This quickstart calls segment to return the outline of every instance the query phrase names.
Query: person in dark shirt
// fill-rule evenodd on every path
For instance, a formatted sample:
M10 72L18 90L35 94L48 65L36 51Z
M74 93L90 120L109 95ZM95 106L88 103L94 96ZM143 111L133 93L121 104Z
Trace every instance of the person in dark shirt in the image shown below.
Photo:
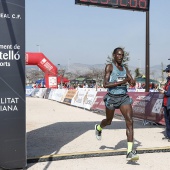
M165 137L162 138L164 139L168 139L168 142L170 142L170 65L167 65L166 69L163 71L167 73L167 81L164 87L164 89L160 89L160 93L164 94L163 100L164 116L166 128L166 133Z

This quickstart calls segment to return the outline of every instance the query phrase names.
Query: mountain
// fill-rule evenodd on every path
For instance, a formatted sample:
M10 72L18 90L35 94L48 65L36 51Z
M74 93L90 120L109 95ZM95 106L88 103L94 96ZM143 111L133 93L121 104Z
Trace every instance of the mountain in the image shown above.
M77 73L82 74L82 75L86 73L90 72L97 69L98 70L103 70L103 72L105 68L105 64L94 64L94 65L78 63L71 63L73 64L65 65L60 65L59 69L58 67L56 64L56 66L58 69L59 70L63 70L63 69L67 71L65 72ZM150 78L153 79L160 81L162 80L162 71L161 71L162 69L161 64L159 65L155 65L150 67ZM132 66L128 66L129 69L133 77L135 76L135 70L137 67ZM29 69L38 69L38 67L36 66L26 66L26 70ZM145 75L145 68L140 68L140 70L141 74ZM163 79L167 78L166 77L166 73L163 73Z
M74 73L79 72L81 74L91 71L94 69L96 69L103 70L103 72L105 68L105 64L96 64L92 65L77 63L72 63L74 64L70 64L69 67L65 65L61 66L61 69L65 69L67 71L65 72L70 72ZM150 77L151 79L155 79L160 81L162 78L162 70L161 72L162 68L161 65L155 65L150 67ZM128 66L129 69L133 77L135 76L135 70L137 67L132 66ZM140 68L140 70L141 74L145 75L145 68ZM164 72L163 76L164 74L164 80L166 76L166 75Z
M77 63L73 63L68 66L69 65L60 65L60 68L58 68L59 70L62 69L66 70L66 72L77 73L82 74L90 72L90 71L98 69L99 70L104 70L105 66L105 64L97 64L93 65L87 64Z

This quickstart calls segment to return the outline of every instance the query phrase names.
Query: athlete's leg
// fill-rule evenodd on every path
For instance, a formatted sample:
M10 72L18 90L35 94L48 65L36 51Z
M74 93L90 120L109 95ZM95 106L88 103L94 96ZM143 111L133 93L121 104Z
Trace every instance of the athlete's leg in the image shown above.
M114 113L115 109L113 110L111 110L106 107L106 119L103 119L101 122L100 127L103 128L108 125L110 125L114 116Z
M122 105L120 108L120 110L125 119L126 125L126 129L127 141L129 142L133 142L133 134L134 136L133 127L133 117L132 119L133 115L133 112L131 104L127 104L129 105Z
M133 150L133 134L134 136L133 127L133 112L131 104L127 104L129 105L122 105L120 108L121 111L125 119L126 123L126 127L127 143L127 157L126 155L127 160L136 161L139 159L139 156L138 156L136 151Z
M111 124L114 114L115 109L113 110L111 110L106 107L106 119L103 119L100 124L101 125L96 124L95 127L95 134L97 139L100 140L101 140L102 136L101 134L102 132L102 128L104 128L106 126Z
M134 136L133 131L133 117L132 119L133 113L132 107L129 103L128 105L122 105L120 108L121 111L125 119L126 124L126 128L127 142L127 153L131 152L133 148L133 134Z

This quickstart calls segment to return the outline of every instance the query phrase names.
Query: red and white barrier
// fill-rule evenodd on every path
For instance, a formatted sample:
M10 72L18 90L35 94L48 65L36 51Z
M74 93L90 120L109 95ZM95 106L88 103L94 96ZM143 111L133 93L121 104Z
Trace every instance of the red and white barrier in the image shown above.
M79 88L81 89L66 90L68 89L34 89L31 94L32 97L37 97L48 96L48 99L54 100L60 102L82 108L86 108L86 109L98 112L105 112L105 104L103 100L104 97L107 93L107 91L97 91L94 89ZM133 102L132 106L133 110L133 117L145 120L151 121L165 125L162 106L163 96L164 95L157 92L128 92L129 96L132 98ZM121 114L120 110L116 108L115 113L117 114ZM45 94L45 92L50 94Z

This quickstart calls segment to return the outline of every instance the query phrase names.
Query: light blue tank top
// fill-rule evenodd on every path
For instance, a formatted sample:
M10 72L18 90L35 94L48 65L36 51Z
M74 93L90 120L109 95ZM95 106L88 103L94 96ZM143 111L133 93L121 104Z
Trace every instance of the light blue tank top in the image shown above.
M112 63L113 67L112 73L111 73L109 82L117 82L122 81L124 78L128 77L126 75L126 70L124 66L123 65L123 70L121 71L116 67L114 63ZM126 94L127 92L127 86L125 85L120 85L122 86L111 87L113 88L108 88L108 92L112 94L117 94L115 95L122 94Z

